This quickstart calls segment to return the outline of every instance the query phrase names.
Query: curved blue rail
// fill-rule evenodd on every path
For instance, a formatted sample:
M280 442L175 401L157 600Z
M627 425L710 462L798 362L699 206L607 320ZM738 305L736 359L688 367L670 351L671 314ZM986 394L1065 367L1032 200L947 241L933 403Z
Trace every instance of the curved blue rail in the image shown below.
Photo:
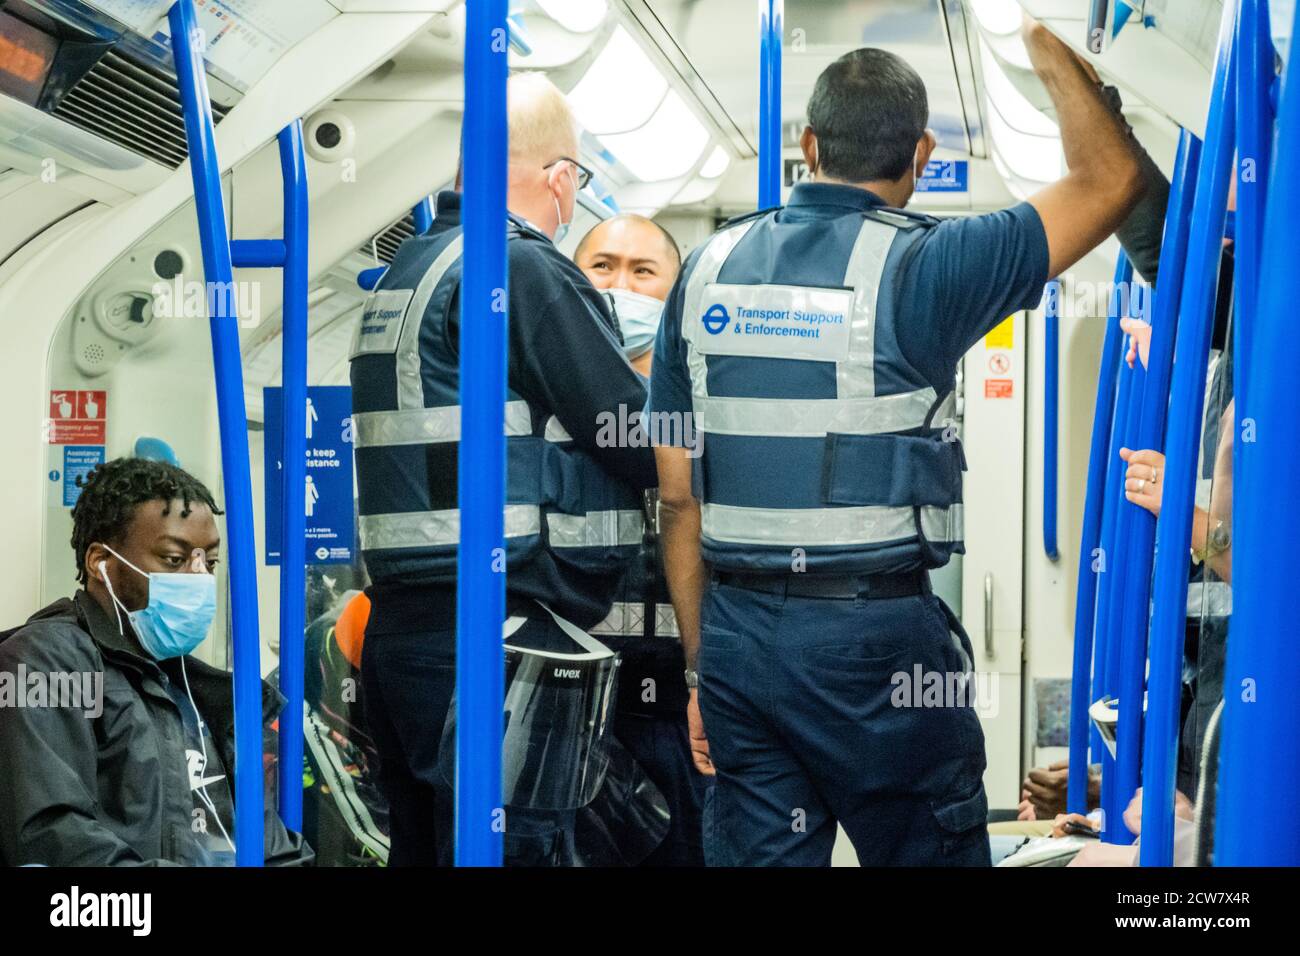
M1197 176L1179 313L1166 438L1161 517L1157 525L1147 727L1149 765L1144 776L1142 861L1157 865L1172 858L1173 812L1181 674L1185 638L1189 551L1195 498L1199 439L1202 428L1207 363L1226 216L1226 204L1234 151L1236 59L1234 36L1235 4L1225 4L1208 112L1204 150Z
M1094 664L1094 627L1100 595L1099 573L1103 573L1106 552L1104 547L1107 481L1110 460L1112 428L1116 407L1117 370L1120 364L1124 337L1118 323L1119 316L1113 310L1108 316L1101 356L1090 449L1086 493L1080 545L1074 624L1074 642L1069 743L1071 772L1068 777L1067 806L1070 812L1086 813L1089 722L1088 709L1103 688L1104 649L1099 642ZM1118 257L1114 277L1115 285L1128 282L1133 272L1127 256L1122 251Z
M1183 130L1176 157L1160 259L1159 284L1149 316L1152 334L1144 395L1134 448L1162 450L1174 351L1193 196L1200 155L1200 140ZM1151 575L1153 566L1156 518L1141 508L1133 507L1124 617L1120 626L1126 646L1146 651L1150 609ZM1176 754L1162 754L1153 761L1151 744L1152 736L1143 736L1143 779L1161 761ZM1126 665L1139 674L1146 660L1146 653L1130 658ZM1141 679L1129 692L1141 691ZM1159 699L1152 687L1152 699Z
M1292 176L1278 175L1269 179L1262 251L1257 272L1260 280L1252 327L1245 335L1252 378L1244 398L1238 385L1235 442L1243 468L1234 474L1232 577L1234 612L1227 656L1214 858L1216 865L1300 865L1300 826L1293 817L1259 813L1259 781L1267 781L1270 806L1291 806L1300 795L1300 697L1295 692L1300 680L1300 637L1294 605L1295 574L1290 544L1300 532L1300 512L1285 501L1286 491L1300 486L1300 397L1294 373L1296 271L1294 261L1294 225L1300 212L1300 189ZM1294 39L1277 107L1276 163L1279 171L1300 158L1300 77L1294 68ZM1267 23L1256 20L1242 49L1241 71L1263 68L1269 33ZM1266 121L1252 116L1251 136L1259 136L1267 127ZM1262 19L1265 4L1250 5ZM1245 62L1254 54L1254 68Z
M234 786L236 863L241 866L261 866L264 859L264 808L262 742L262 697L252 489L238 321L232 274L232 258L221 191L220 173L203 57L204 35L197 27L192 0L177 0L168 15L193 183L205 280L215 309L210 321L221 449L233 657L235 759Z
M279 718L278 807L286 828L302 832L303 720L306 612L305 608L306 512L304 501L306 481L307 356L308 320L308 227L309 201L302 124L299 118L278 134L283 186L283 223L285 256L282 275L282 489L280 587L280 650L279 685L286 702Z
M1045 310L1044 409L1045 424L1044 428L1043 499L1043 545L1047 557L1054 562L1059 560L1057 537L1059 434L1059 391L1060 309L1061 288L1059 280L1048 282L1047 305Z

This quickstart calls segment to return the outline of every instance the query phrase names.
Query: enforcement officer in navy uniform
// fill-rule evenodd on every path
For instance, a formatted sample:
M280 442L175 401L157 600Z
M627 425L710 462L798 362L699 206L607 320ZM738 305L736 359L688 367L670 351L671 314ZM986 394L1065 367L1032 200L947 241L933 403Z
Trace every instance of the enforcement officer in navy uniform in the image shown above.
M828 66L814 86L801 143L812 181L794 186L787 205L729 223L690 257L669 299L656 348L648 407L660 473L661 523L669 582L687 656L692 741L697 767L716 776L716 823L731 863L742 865L827 865L841 823L864 865L988 865L983 736L968 690L939 706L900 706L917 667L959 690L971 688L972 645L953 614L930 590L927 573L961 551L961 449L953 429L955 369L965 352L1009 313L1036 306L1046 281L1082 257L1121 223L1141 192L1132 145L1071 51L1043 29L1026 24L1028 52L1056 107L1069 173L1025 202L993 214L942 221L902 212L935 146L923 82L907 62L881 49L858 49ZM703 451L670 446L656 420L690 413Z
M458 538L457 457L460 423L458 361L462 233L459 194L445 191L437 197L435 221L427 234L405 241L365 308L351 357L361 549L373 585L361 670L369 720L380 757L379 779L391 805L391 864L451 862L451 796L436 771L444 723L455 685L456 559ZM513 76L509 86L509 361L506 423L508 468L506 513L507 615L527 618L533 630L559 630L541 605L583 630L606 617L623 568L638 552L642 536L641 492L655 481L653 452L641 441L600 438L610 419L625 421L645 404L645 382L627 365L606 302L555 244L573 219L577 192L590 176L578 163L575 124L562 94L540 75Z
M590 633L620 654L619 689L613 733L664 795L670 814L668 833L642 866L702 866L706 860L701 809L708 780L693 767L686 720L687 690L681 680L684 658L664 574L657 535L658 495L655 489L645 491L646 532L639 557L629 566L609 615ZM594 226L575 250L574 260L595 287L608 296L628 360L639 374L648 375L664 302L681 267L681 253L673 237L652 219L625 212Z

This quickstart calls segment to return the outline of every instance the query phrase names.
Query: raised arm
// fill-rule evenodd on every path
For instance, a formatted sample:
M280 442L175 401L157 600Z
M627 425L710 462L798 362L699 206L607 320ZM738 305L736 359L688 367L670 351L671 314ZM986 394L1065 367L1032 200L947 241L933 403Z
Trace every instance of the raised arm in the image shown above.
M1087 254L1122 224L1142 195L1143 183L1135 146L1126 128L1110 110L1081 60L1060 40L1035 21L1026 17L1023 34L1030 60L1052 99L1057 115L1068 173L1028 199L1039 214L1049 242L1049 275L1055 277Z

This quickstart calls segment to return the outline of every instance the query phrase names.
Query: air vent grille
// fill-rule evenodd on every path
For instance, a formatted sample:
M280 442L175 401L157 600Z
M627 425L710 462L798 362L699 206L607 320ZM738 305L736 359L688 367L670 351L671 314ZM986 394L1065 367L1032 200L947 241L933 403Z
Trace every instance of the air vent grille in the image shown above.
M378 255L379 260L385 264L391 264L401 243L415 234L415 228L413 214L408 213L362 246L360 251L367 256Z
M175 79L155 67L135 62L111 49L60 100L53 111L55 116L139 155L174 169L183 163L188 155L183 118ZM212 103L213 123L220 123L229 108Z

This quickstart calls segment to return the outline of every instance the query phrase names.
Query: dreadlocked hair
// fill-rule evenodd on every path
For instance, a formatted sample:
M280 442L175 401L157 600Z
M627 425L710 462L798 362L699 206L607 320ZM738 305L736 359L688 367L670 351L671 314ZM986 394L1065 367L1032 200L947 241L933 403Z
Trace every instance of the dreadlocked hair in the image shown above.
M127 457L100 464L87 475L76 480L81 492L72 512L73 528L71 542L75 555L79 583L86 584L85 555L93 542L116 542L122 539L138 505L155 500L164 501L164 515L169 514L172 501L182 501L181 518L188 517L195 503L206 505L215 516L223 514L205 485L188 473L173 465L150 459Z

